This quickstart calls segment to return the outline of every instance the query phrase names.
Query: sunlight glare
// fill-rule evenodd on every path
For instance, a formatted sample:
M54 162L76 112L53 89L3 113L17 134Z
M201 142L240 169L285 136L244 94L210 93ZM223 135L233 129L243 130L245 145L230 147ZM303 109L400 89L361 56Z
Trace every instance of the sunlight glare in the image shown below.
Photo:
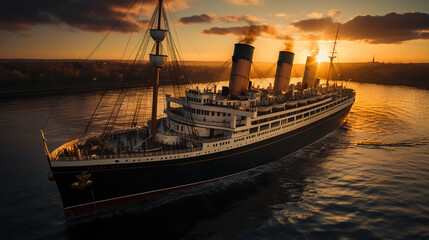
M320 63L321 62L329 62L328 52L325 50L320 50L318 55L316 57L316 61Z

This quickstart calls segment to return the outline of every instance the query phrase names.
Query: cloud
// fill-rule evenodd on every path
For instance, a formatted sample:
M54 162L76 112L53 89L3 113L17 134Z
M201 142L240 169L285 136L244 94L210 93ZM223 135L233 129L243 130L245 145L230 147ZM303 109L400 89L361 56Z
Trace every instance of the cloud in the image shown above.
M227 2L237 5L242 5L246 6L251 5L262 5L263 3L263 1L261 0L224 0Z
M122 17L129 7L133 5L129 15L123 19L121 23L117 25L114 31L119 32L131 32L134 26L136 18L140 10L141 6L140 1L132 0L125 0L121 1L111 0L50 0L38 1L25 0L21 1L5 1L0 9L0 30L5 30L14 32L18 32L30 29L34 26L45 24L57 26L62 25L67 25L72 29L76 29L85 31L102 32L109 31L116 22ZM168 5L171 10L175 11L186 8L192 0L170 0ZM145 16L150 16L156 4L157 0L145 0L142 11ZM136 26L137 30L143 30L147 25L145 21L139 21Z
M313 12L308 14L307 13L307 17L314 18L322 18L323 17L323 13Z
M182 24L184 25L200 23L219 22L244 22L248 24L256 24L260 22L260 19L254 16L246 15L236 15L238 16L231 15L227 15L219 17L216 17L216 15L211 13L212 14L207 14L195 15L188 17L183 17L176 21L176 23Z
M260 20L258 17L247 15L239 15L235 16L231 15L224 15L226 16L219 17L219 21L228 22L245 22L249 24L255 24L261 21Z
M259 25L242 26L226 27L211 27L213 28L203 30L203 34L224 36L227 35L234 35L239 37L239 41L243 43L251 44L258 37L263 37L275 39L285 41L285 45L293 45L293 40L292 36L280 34L276 28L270 25L264 24Z
M343 15L342 11L337 9L330 9L328 12L328 16L333 17L331 18L337 19L341 18Z
M185 25L189 24L200 23L204 23L211 22L216 20L216 18L215 14L202 14L200 15L195 15L187 17L183 17L181 18L176 22L178 22Z
M288 15L285 13L276 13L275 16L278 17L285 17Z
M320 40L331 40L335 35L336 28L340 23L340 37L345 40L356 41L362 41L373 44L384 44L401 43L405 41L420 39L429 39L429 14L417 12L408 12L401 14L393 12L383 16L365 15L359 15L343 23L338 22L331 17L326 17L318 19L309 19L296 21L291 24L302 32L317 34L320 36Z
M336 29L338 22L334 22L332 18L330 17L324 17L326 18L322 18L314 19L315 18L302 20L292 22L292 26L293 26L304 32L325 32L329 33L333 30L331 29Z
M223 27L213 27L209 29L205 29L202 33L212 35L231 35L242 36L246 34L249 30L249 28L253 35L257 36L261 36L262 34L266 34L269 36L276 36L277 34L277 30L275 27L268 25L254 25L250 26L245 26Z
M327 14L327 15L328 16L334 18L334 19L338 19L342 17L343 15L342 11L337 9L330 9ZM307 17L314 19L324 18L322 17L326 16L324 13L320 13L315 11L308 14L307 13Z

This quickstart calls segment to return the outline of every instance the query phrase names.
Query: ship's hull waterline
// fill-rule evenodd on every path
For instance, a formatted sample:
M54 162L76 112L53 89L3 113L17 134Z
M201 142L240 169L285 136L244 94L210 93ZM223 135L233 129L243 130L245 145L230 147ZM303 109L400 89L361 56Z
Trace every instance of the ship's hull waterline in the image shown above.
M343 124L352 105L352 103L343 109L331 115L292 131L251 144L229 150L206 155L166 161L109 165L98 166L94 169L88 166L62 167L52 167L53 174L62 198L66 218L71 218L110 207L119 205L178 190L227 177L252 169L290 154L311 144L337 129ZM73 183L78 184L77 175L86 175L91 182L81 188L77 187L71 187Z

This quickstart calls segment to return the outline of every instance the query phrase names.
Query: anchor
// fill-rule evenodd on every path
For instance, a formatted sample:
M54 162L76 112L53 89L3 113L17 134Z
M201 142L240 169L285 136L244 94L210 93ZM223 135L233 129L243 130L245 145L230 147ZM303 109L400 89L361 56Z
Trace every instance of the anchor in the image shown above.
M93 182L90 180L87 179L92 175L85 171L75 177L79 180L78 181L71 184L71 188L76 189L83 191L84 190L88 187L92 185Z

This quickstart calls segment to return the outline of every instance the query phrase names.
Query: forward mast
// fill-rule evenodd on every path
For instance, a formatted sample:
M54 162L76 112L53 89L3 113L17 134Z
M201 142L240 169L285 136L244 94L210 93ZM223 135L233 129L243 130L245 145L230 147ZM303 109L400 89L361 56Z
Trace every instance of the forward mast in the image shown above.
M149 59L150 57L150 61L154 66L154 71L153 92L152 107L150 141L152 147L156 146L157 121L157 108L159 84L159 77L160 71L163 65L167 59L167 55L161 53L162 47L161 42L164 40L167 33L167 30L161 27L163 11L162 10L163 0L158 0L158 6L157 11L158 9L157 28L155 29L150 29L150 35L155 42L155 50L156 48L155 54L150 54Z

